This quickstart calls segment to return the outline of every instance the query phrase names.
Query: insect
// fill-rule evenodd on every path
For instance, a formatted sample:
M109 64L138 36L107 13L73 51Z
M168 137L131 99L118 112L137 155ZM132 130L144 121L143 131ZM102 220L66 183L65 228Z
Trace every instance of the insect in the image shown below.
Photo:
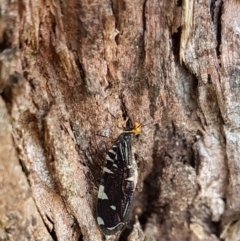
M106 156L106 162L103 171L98 193L97 212L97 221L102 231L106 235L111 235L124 228L125 225L129 218L132 208L133 204L135 184L134 171L132 160L131 141L131 134L139 134L141 131L141 123L136 122L131 129L127 130L120 134L117 139L109 150Z

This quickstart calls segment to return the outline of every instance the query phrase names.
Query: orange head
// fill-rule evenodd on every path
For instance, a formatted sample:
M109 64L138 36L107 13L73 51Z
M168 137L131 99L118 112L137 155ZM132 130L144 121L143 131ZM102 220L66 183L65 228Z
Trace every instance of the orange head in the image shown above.
M141 124L139 122L135 122L133 125L133 127L130 132L137 135L138 134L141 132Z

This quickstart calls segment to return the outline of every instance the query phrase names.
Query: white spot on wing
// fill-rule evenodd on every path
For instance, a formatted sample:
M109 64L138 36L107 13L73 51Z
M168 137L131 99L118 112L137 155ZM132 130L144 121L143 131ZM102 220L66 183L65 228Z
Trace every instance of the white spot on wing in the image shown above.
M134 183L134 177L132 176L125 179L127 181L133 181Z
M98 195L98 199L105 200L103 199L108 199L108 198L105 192L104 191L104 186L100 185L99 188Z
M109 161L113 162L113 161L107 154L106 156L106 160Z
M113 210L116 210L116 206L112 205L109 207Z
M111 170L105 167L103 168L103 172L108 172L106 173L114 174Z
M117 153L115 152L111 149L110 148L109 152L115 155Z
M108 227L107 229L110 230L114 230L115 229L120 225L125 225L123 224L125 223L121 222L116 225L112 227Z
M98 226L99 225L105 225L105 224L102 218L101 217L97 217Z

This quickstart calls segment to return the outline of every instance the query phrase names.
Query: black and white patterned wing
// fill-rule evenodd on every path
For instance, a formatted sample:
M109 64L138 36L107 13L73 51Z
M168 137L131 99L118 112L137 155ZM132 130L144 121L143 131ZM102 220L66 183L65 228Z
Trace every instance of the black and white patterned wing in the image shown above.
M132 207L133 203L134 193L134 182L132 162L131 143L131 133L122 133L115 142L109 151L106 157L106 162L104 167L98 194L97 215L97 219L98 223L102 230L104 234L109 235L113 234L122 229L127 221L131 212Z

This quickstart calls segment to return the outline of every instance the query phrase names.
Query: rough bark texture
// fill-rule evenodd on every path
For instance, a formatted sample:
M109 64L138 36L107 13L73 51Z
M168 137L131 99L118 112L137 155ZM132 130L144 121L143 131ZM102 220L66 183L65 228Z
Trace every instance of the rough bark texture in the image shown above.
M133 152L138 164L139 175L133 213L126 230L110 240L144 240L235 241L240 240L240 92L240 17L240 0L184 0L180 1L158 0L111 0L94 1L80 0L58 1L24 0L13 1L1 0L0 11L0 150L0 240L80 240L89 241L104 240L96 222L96 205L97 193L105 153L119 134L127 119L142 122L144 131L133 142Z

